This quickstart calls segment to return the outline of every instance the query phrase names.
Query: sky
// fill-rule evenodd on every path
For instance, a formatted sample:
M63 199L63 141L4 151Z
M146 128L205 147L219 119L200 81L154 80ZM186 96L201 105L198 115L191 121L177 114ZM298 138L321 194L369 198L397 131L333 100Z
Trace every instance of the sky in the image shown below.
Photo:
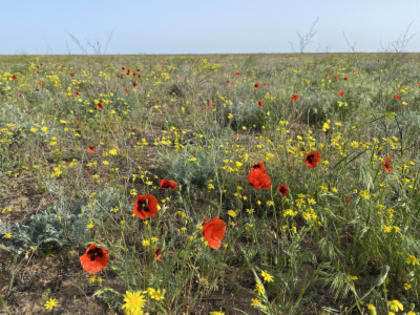
M377 52L393 50L392 45L409 27L407 34L411 37L403 51L420 52L420 0L288 0L223 0L156 0L152 1L134 0L37 0L0 0L0 54L80 54L97 52L111 54L198 54L221 53L276 53L299 52L298 34L307 34L315 21L314 31L315 35L309 45L305 48L305 52L340 52L351 51L351 47L346 43L345 36L357 52Z

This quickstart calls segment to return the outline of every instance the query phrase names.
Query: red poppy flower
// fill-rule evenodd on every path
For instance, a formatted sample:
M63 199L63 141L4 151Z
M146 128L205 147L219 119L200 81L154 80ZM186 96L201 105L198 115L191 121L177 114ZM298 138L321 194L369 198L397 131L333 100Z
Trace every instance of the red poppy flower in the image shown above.
M226 84L230 84L230 80L226 80Z
M349 196L345 196L344 204L346 205L350 205L351 203L351 197Z
M165 190L176 190L178 185L175 181L166 179L162 179L160 183L160 187Z
M262 107L263 103L262 100L259 100L258 102L258 106L261 107Z
M319 162L320 162L322 157L320 152L316 151L314 151L309 153L308 153L305 158L305 164L310 168L315 168Z
M394 97L395 100L397 100L401 97L400 96L399 94L395 94Z
M230 88L229 87L227 91L229 92L232 92L232 89Z
M80 257L80 261L83 269L87 272L93 274L100 272L102 269L106 268L109 259L108 250L99 247L95 244L91 244L87 249L85 253Z
M326 72L325 77L328 77L329 75L329 73L327 73Z
M346 81L348 81L348 77L347 76L343 79Z
M95 146L88 146L87 151L89 153L96 153L95 148Z
M277 192L281 194L282 196L286 196L289 192L289 189L287 185L283 184L284 185L279 185L277 188Z
M45 84L43 80L40 80L39 83L41 86L45 86L43 85Z
M130 69L128 69L126 74L127 76L130 75Z
M23 96L23 95L20 91L18 94L18 98L22 98Z
M164 251L162 249L158 247L158 249L157 247L154 253L154 257L158 262L162 262L162 258L160 254Z
M87 171L89 175L92 175L93 173L94 172L90 169L87 170Z
M340 78L337 76L335 76L334 79L336 81Z
M255 88L259 88L260 86L259 82L256 82L254 85Z
M221 243L225 236L226 229L226 225L224 221L217 216L215 217L209 221L205 217L203 224L203 231L204 237L206 240L209 246L214 249L219 249L221 245Z
M385 158L382 164L382 166L385 172L390 173L393 171L392 160L392 158L388 156L388 157Z
M263 82L263 86L265 87L269 84L267 82Z
M13 75L12 78L12 80L17 80L17 79L16 75Z
M207 105L208 107L212 107L213 106L212 102L208 101Z
M296 102L299 98L300 97L299 94L294 94L291 99L292 103Z
M150 194L145 194L147 195L139 195L136 197L136 201L134 207L133 205L133 210L136 215L140 218L143 219L152 217L158 214L158 208L157 210L158 203L157 198Z
M96 106L99 111L100 109L100 111L104 109L103 105L101 103L97 103Z
M132 84L135 89L138 85L138 83L134 82Z
M240 76L240 72L235 72L236 77L237 76Z
M70 77L74 77L76 75L72 72L69 73Z
M121 70L124 71L125 69L124 65L123 67L122 65Z
M123 79L124 78L123 74L120 74L118 77L121 79Z
M338 96L342 97L344 95L344 91L340 91L336 94L338 94Z
M258 163L254 165L253 165L249 173L248 178L249 183L255 188L258 189L264 189L269 190L272 182L271 179L267 173L264 166L264 163Z

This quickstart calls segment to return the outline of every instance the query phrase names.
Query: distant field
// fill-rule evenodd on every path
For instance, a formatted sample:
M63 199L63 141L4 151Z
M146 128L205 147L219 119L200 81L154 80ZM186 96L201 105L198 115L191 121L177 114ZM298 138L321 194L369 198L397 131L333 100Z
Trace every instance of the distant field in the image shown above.
M420 54L329 54L277 55L259 55L159 56L0 56L0 306L8 314L273 314L419 314L420 264Z

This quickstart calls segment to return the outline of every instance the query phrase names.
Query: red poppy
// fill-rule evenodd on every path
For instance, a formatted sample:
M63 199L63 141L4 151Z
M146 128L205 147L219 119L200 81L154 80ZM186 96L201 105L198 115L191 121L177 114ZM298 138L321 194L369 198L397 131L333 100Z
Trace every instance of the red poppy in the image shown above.
M296 102L299 98L300 97L299 94L294 94L291 99L292 103Z
M345 196L344 204L346 205L350 205L351 203L351 197L349 196Z
M178 185L175 181L166 179L162 179L160 183L160 187L165 190L176 190Z
M226 84L230 84L230 80L226 80Z
M399 94L395 94L394 97L395 100L397 100L401 97L400 96Z
M18 94L18 98L22 98L23 96L23 95L20 91Z
M346 81L348 81L348 77L347 76L343 79Z
M385 172L390 173L393 171L392 160L392 158L388 156L389 157L386 157L383 161L382 166Z
M95 146L88 146L87 151L89 153L96 153L95 148Z
M326 72L325 77L328 77L329 75L329 73L327 73Z
M123 79L124 78L123 74L120 74L118 77L121 79Z
M162 262L162 258L160 254L164 251L162 249L158 247L158 249L157 247L154 253L154 257L158 262Z
M128 69L126 74L127 76L130 75L130 69Z
M100 111L104 109L103 105L101 103L97 103L96 106L99 111L100 109Z
M235 72L236 77L237 76L240 76L240 72Z
M83 269L87 272L93 274L100 272L102 269L106 268L109 259L108 250L99 247L95 244L91 244L87 249L85 253L80 257L80 261Z
M207 218L203 219L203 231L204 237L206 240L209 246L214 249L219 249L221 245L221 243L225 236L226 228L226 223L217 216L212 219L208 221L208 219Z
M230 88L229 87L227 91L229 92L232 92L232 89Z
M259 88L260 86L259 82L256 82L254 85L255 88Z
M147 195L139 195L136 197L136 201L134 207L133 205L133 210L136 215L140 218L143 219L152 217L158 214L158 210L157 208L158 204L158 200L154 196L150 194L145 194Z
M269 84L267 82L263 82L263 86L267 87L266 86Z
M123 67L122 65L121 70L124 71L125 69L124 65Z
M208 107L212 107L213 106L212 102L208 101L207 105Z
M134 82L132 84L135 89L138 85L138 83Z
M337 76L335 76L334 79L336 81L340 78Z
M271 179L267 173L264 166L264 163L258 163L254 165L253 165L249 173L248 178L249 183L255 188L258 189L264 189L269 190L272 182Z
M259 100L258 102L258 106L261 107L262 107L263 103L262 100Z
M41 86L45 86L43 85L45 84L43 80L40 80L39 83Z
M286 196L289 192L289 189L287 185L283 184L284 185L279 185L277 188L277 192L281 194L282 196Z
M320 152L316 151L311 151L313 152L308 153L305 158L305 164L310 168L315 168L319 162L320 162L322 157Z
M70 77L74 77L76 75L72 72L69 73Z
M338 96L342 97L344 95L344 91L340 91L336 94L338 94Z
M13 75L12 78L12 80L17 80L17 79L16 75Z

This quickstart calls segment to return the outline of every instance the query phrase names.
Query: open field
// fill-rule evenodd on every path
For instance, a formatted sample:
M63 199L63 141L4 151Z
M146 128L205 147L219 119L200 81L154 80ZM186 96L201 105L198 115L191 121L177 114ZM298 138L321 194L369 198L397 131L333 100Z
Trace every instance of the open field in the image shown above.
M420 54L310 54L301 55L122 56L0 56L0 307L8 314L215 314L348 314L418 314L420 282ZM164 178L177 183L162 184Z

